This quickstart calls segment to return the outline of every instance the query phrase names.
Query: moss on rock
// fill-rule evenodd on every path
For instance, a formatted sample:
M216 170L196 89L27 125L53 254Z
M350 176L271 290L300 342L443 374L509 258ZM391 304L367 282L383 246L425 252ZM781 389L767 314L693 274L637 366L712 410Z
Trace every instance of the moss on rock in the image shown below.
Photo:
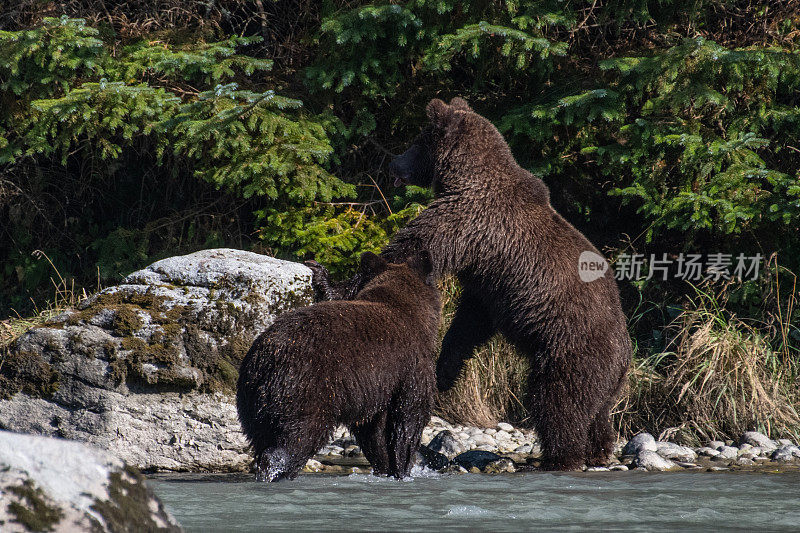
M55 525L59 523L64 515L62 509L49 501L43 491L30 480L25 480L21 485L8 487L7 491L16 497L18 501L11 501L8 505L8 512L15 517L14 520L30 531L53 531Z
M180 528L172 524L168 515L162 504L156 500L153 493L146 485L144 476L134 468L126 466L123 471L110 473L109 499L105 501L96 500L91 507L105 522L105 529L112 531L130 531L167 532L180 531Z
M9 399L20 391L32 397L50 398L58 390L59 380L59 375L42 355L35 352L4 350L0 355L0 399Z

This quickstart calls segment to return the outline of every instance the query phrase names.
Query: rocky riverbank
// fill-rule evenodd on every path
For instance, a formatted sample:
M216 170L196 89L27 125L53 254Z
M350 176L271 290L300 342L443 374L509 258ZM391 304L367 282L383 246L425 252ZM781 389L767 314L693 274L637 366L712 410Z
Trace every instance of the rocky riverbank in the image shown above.
M252 459L237 419L234 398L238 365L253 339L283 311L312 303L311 271L303 265L240 250L218 249L165 259L129 275L120 285L105 289L41 327L31 329L14 343L0 361L0 429L78 440L112 451L129 465L147 471L227 472L248 470ZM796 468L800 449L791 441L773 441L760 434L747 432L738 442L710 442L704 447L689 448L642 435L618 444L612 470L644 469L648 470ZM442 471L510 472L539 465L540 450L534 432L502 423L491 429L453 425L435 416L423 434L420 463ZM330 443L307 465L306 470L339 473L369 467L354 441L342 427Z
M800 470L800 445L788 439L773 440L758 432L745 432L738 441L711 441L700 447L690 447L671 442L658 441L649 433L640 433L628 441L618 442L609 466L586 468L590 472L625 471L729 471L752 470L779 471ZM438 417L433 417L423 434L422 445L417 461L418 466L444 473L507 473L537 469L541 453L535 433L531 430L516 428L506 423L500 423L494 428L481 428L451 424ZM339 427L331 443L306 465L304 471L335 474L368 473L370 466L345 428Z

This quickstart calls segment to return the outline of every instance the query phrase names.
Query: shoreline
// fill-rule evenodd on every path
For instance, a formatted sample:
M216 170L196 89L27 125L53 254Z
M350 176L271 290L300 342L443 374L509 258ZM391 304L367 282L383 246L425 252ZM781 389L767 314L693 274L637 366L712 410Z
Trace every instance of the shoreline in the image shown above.
M702 446L692 447L666 441L657 441L650 434L640 433L629 441L621 440L617 442L608 465L603 467L583 467L582 472L644 471L657 472L738 472L779 473L800 471L800 445L788 439L773 440L758 432L745 432L738 441L711 441ZM477 473L496 474L538 470L541 451L534 431L526 428L516 428L502 421L494 428L482 428L452 424L434 415L424 431L415 468L422 466L439 473ZM370 465L345 427L338 427L330 443L324 447L307 463L302 472L340 475L371 473Z

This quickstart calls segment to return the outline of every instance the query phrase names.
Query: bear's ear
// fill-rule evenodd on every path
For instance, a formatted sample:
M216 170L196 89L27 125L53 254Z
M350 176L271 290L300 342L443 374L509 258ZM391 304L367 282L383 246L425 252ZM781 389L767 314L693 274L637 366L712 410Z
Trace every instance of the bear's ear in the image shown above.
M365 252L361 255L360 262L360 271L362 272L376 274L381 272L387 268L387 261L383 258L371 252Z
M424 278L428 279L433 271L433 266L430 254L427 250L423 250L409 257L406 262L409 266Z
M464 117L463 113L456 113L454 108L439 99L432 99L426 107L426 114L434 128L447 132L454 131Z
M454 97L449 104L452 109L463 111L467 111L472 112L472 110L466 100L460 97Z
M445 128L451 120L453 114L451 108L443 101L439 99L432 99L426 107L426 114L432 125L438 128Z

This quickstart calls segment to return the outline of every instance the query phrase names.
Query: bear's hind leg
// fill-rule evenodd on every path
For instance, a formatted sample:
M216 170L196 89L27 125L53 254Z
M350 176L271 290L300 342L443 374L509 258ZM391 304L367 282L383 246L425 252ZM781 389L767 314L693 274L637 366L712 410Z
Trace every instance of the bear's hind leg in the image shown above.
M466 361L471 358L477 348L488 341L495 332L491 317L485 306L479 298L468 294L465 290L459 302L455 315L449 328L443 339L441 352L437 362L436 373L438 390L444 392L453 387Z
M409 475L418 451L423 431L430 419L434 389L432 367L424 368L418 368L414 370L412 381L405 386L398 392L391 405L387 426L387 439L389 451L390 467L390 474L396 478L403 479Z
M350 429L358 444L361 448L365 456L372 466L374 475L385 475L390 474L390 463L386 437L387 427L387 412L384 410L367 422L359 425L353 425Z
M586 462L587 466L605 466L608 462L610 456L613 450L614 438L614 432L609 419L611 404L606 404L600 410L593 420L589 429L588 444L588 448L586 454Z
M529 378L531 409L534 425L541 441L542 453L542 470L577 470L584 463L591 419L587 412L587 406L581 404L580 397L571 385L570 380L560 380L551 372L542 372Z

